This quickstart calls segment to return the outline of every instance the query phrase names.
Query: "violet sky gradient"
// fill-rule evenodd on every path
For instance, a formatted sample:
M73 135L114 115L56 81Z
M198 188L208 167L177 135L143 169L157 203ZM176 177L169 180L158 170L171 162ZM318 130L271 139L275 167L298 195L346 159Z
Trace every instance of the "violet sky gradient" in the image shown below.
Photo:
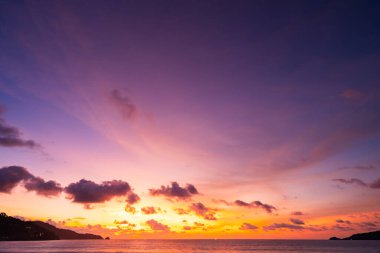
M0 115L0 128L5 123L20 130L22 140L32 140L39 145L38 149L0 146L0 167L16 165L26 167L32 174L65 186L84 178L98 183L115 179L126 181L141 198L141 206L159 206L164 199L150 196L149 189L175 181L181 185L194 184L201 193L196 201L216 209L227 207L211 199L261 201L277 207L279 216L273 224L287 224L291 213L297 210L307 214L318 224L329 223L329 217L355 215L380 211L378 197L380 189L344 183L336 179L358 179L370 185L380 178L380 1L133 1L71 1L0 1L0 104L4 111ZM64 213L82 213L97 223L95 210L87 210L64 199L52 200L31 197L48 208L43 211L19 200L28 193L19 190L14 196L0 195L0 208L14 215L17 209L32 217L67 218ZM274 217L262 215L259 225L254 219L236 218L237 230L243 226L278 228L269 222ZM50 214L54 200L66 207ZM166 231L165 219L150 221L149 226L162 225ZM109 221L126 220L123 215L109 217ZM223 222L223 215L217 214L218 222Z

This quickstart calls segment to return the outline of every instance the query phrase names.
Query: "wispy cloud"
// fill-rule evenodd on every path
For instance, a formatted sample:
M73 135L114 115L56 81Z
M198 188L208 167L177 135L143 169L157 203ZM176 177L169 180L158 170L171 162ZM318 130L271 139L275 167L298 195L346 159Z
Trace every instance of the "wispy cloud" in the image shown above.
M11 147L9 148L16 147L37 148L39 148L42 146L33 140L26 140L22 138L22 134L20 130L17 128L13 126L8 125L6 121L2 118L2 113L6 110L0 104L0 146L7 147Z

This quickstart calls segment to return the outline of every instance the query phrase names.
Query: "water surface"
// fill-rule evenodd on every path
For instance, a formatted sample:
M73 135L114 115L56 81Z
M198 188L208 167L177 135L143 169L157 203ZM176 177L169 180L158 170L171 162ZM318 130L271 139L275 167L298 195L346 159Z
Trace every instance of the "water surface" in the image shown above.
M60 240L58 241L35 241L13 242L0 242L0 252L27 252L50 253L70 253L76 252L97 253L122 253L126 252L131 253L140 253L144 252L151 253L175 253L179 252L183 253L204 252L231 253L252 252L261 253L259 252L272 253L286 252L301 253L310 252L317 253L321 252L362 253L380 253L380 241L339 241L317 240Z

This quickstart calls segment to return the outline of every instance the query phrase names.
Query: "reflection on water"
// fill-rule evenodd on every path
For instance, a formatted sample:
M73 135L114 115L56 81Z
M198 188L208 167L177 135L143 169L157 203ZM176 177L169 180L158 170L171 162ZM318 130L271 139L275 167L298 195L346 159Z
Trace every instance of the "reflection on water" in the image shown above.
M275 253L284 252L290 252L294 253L301 252L312 252L317 253L321 252L362 253L380 253L380 241L347 241L293 240L82 240L78 241L70 240L62 240L58 241L0 242L0 252L39 252L43 253L47 252L51 253L80 252L102 253L107 252L118 252L139 253L146 252L150 253L167 252L165 253L180 252L186 253L195 252L216 252L220 253L255 252Z

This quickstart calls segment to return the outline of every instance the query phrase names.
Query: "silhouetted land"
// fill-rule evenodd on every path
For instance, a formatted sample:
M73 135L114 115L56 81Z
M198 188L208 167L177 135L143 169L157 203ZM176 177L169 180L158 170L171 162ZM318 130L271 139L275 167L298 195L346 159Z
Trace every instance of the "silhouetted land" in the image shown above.
M380 231L372 231L374 232L363 233L351 235L350 237L343 238L343 239L335 237L330 238L330 240L380 240Z
M71 230L65 229L60 229L47 223L39 221L23 221L19 219L8 216L4 213L0 213L0 241L11 241L44 240L58 240L63 239L70 240L93 239L103 239L101 236L92 234L81 234Z

